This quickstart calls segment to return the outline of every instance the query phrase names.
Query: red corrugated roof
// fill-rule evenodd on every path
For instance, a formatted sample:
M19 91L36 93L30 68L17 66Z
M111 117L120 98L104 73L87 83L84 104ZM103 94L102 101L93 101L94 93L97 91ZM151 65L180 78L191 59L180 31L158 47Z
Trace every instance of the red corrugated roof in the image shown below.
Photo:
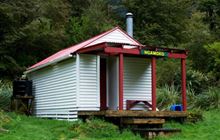
M98 39L112 32L117 29L118 29L127 35L134 43L135 44L142 45L137 41L135 40L131 37L119 27L116 27L110 30L100 34L83 42L70 47L62 50L56 53L41 61L28 68L28 70L30 70L36 68L40 66L45 65L50 62L54 62L53 61L65 56L66 56L77 51L78 50L87 46Z

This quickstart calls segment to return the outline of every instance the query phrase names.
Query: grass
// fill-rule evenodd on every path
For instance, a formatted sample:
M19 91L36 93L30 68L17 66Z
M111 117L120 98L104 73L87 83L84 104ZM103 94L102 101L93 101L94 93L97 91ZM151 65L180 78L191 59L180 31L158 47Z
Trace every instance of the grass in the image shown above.
M212 111L208 111L204 112L204 117L203 121L198 122L194 124L192 123L185 124L183 125L176 123L172 123L166 124L166 127L175 128L180 128L182 129L182 133L181 133L167 137L157 137L156 140L216 140L220 138L220 110L210 110Z
M10 130L8 132L0 133L0 140L61 140L97 140L95 139L102 140L141 140L140 136L136 136L128 130L124 130L123 132L120 132L117 126L106 122L102 120L93 119L88 121L85 123L80 121L72 122L54 120L42 119L38 118L19 115L13 114L9 114L10 120L8 124L4 125L4 129ZM203 121L198 122L194 124L192 123L187 123L182 125L177 123L170 123L166 124L166 127L171 128L181 128L183 133L175 134L177 135L158 137L154 139L157 140L204 140L202 139L208 140L212 140L219 139L220 135L220 110L213 110L204 112L204 117Z
M64 121L49 120L45 120L37 118L23 116L12 114L10 114L11 119L10 123L4 126L5 129L9 130L9 132L0 134L0 139L5 140L31 140L29 139L36 140L61 139L65 139L72 138L77 134L71 131L70 132L71 123Z
M140 136L137 136L127 130L120 132L117 126L114 125L101 120L94 119L85 123L80 121L70 122L57 120L39 119L41 118L30 117L19 115L13 114L15 113L10 113L9 116L11 118L9 123L3 126L4 130L5 129L10 131L6 132L0 133L0 140L97 140L95 139L104 140L141 140Z

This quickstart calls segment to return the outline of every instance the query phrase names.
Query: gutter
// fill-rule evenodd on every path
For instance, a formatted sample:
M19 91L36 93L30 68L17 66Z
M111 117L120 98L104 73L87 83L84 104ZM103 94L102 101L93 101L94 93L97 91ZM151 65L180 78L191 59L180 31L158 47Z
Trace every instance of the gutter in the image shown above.
M74 56L71 54L68 55L64 56L53 61L51 61L45 64L39 66L32 69L28 70L25 71L24 74L25 75L29 73L40 69L46 67L50 65L53 65L59 62L72 57Z

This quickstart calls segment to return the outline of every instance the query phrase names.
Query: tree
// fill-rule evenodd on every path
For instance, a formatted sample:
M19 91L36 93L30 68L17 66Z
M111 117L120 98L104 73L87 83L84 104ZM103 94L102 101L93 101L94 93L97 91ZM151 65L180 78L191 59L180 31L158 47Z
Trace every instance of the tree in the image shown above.
M0 49L0 77L5 79L9 79L13 78L14 75L18 74L17 72L22 69L17 63L9 54L9 52L6 52L8 51L2 49L1 47Z
M185 48L189 50L189 58L191 61L190 65L194 70L198 70L204 73L206 73L209 71L208 68L209 63L208 60L209 54L208 56L207 50L202 46L209 44L211 41L212 43L213 38L207 24L203 23L204 13L202 13L197 11L193 13L192 13L191 17L188 19L187 23L187 27L185 30L186 37L189 39L186 42L179 45L180 47Z
M163 0L144 0L146 1L140 0L128 0L123 4L125 4L129 11L134 13L135 27L135 37L140 41L145 44L149 45L153 45L168 46L168 45L177 46L177 44L185 40L185 36L184 31L186 27L186 20L189 18L191 10L190 8L192 4L193 3L188 0L169 0L171 1Z
M220 87L220 73L219 69L220 71L220 42L215 42L211 44L205 46L205 48L207 51L209 55L208 61L209 59L209 63L208 67L210 72L214 75L215 79L215 81L218 81L219 83L218 83Z
M44 58L53 53L59 49L64 47L66 44L67 37L65 33L65 26L68 22L70 11L70 4L65 0L46 0L48 1L40 0L28 0L30 1L22 0L17 1L11 0L0 2L0 42L1 52L5 53L4 58L10 58L11 62L18 64L19 67L24 68L29 66ZM23 68L20 72L22 72Z
M83 41L91 37L109 29L116 25L117 22L112 18L111 17L112 13L109 8L109 11L108 8L108 4L106 1L102 0L95 0L97 1L90 0L89 2L89 6L83 9L81 16L77 17L73 16L70 21L69 26L67 29L67 32L69 36L69 40L70 44L75 44Z
M205 13L205 17L203 18L204 22L208 24L210 29L210 32L211 30L213 34L218 40L220 37L220 1L218 0L201 0L199 6L198 10L200 10L200 11Z

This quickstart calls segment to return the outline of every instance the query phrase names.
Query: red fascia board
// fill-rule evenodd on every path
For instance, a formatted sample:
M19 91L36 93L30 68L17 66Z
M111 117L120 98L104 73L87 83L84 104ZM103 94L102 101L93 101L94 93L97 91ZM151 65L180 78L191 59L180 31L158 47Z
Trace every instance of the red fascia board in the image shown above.
M152 50L164 50L169 52L176 51L174 52L184 53L182 52L187 53L188 53L188 50L187 49L179 48L169 48L165 47L153 46L146 45L145 47L144 45L144 48Z
M183 53L168 53L168 57L171 58L187 58L187 54Z
M104 47L104 52L107 53L121 53L128 54L139 55L140 54L140 50L138 49L126 49L122 48L110 47L106 47L105 49Z
M104 42L104 43L97 44L93 46L90 46L86 48L81 49L76 52L81 53L88 53L94 51L104 50L104 53L111 54L116 54L120 53L127 54L136 55L140 55L140 49L127 49L120 47L109 47L107 43ZM169 52L168 54L168 58L187 58L187 54L183 53L175 53Z
M107 44L105 43L102 43L98 44L84 48L81 49L76 52L80 53L85 53L93 51L101 50L107 46Z
M105 48L104 49L105 53L122 53L127 54L140 55L140 50L138 49L129 49L119 48L111 47L107 47ZM187 55L184 53L168 53L168 57L171 58L187 58Z

